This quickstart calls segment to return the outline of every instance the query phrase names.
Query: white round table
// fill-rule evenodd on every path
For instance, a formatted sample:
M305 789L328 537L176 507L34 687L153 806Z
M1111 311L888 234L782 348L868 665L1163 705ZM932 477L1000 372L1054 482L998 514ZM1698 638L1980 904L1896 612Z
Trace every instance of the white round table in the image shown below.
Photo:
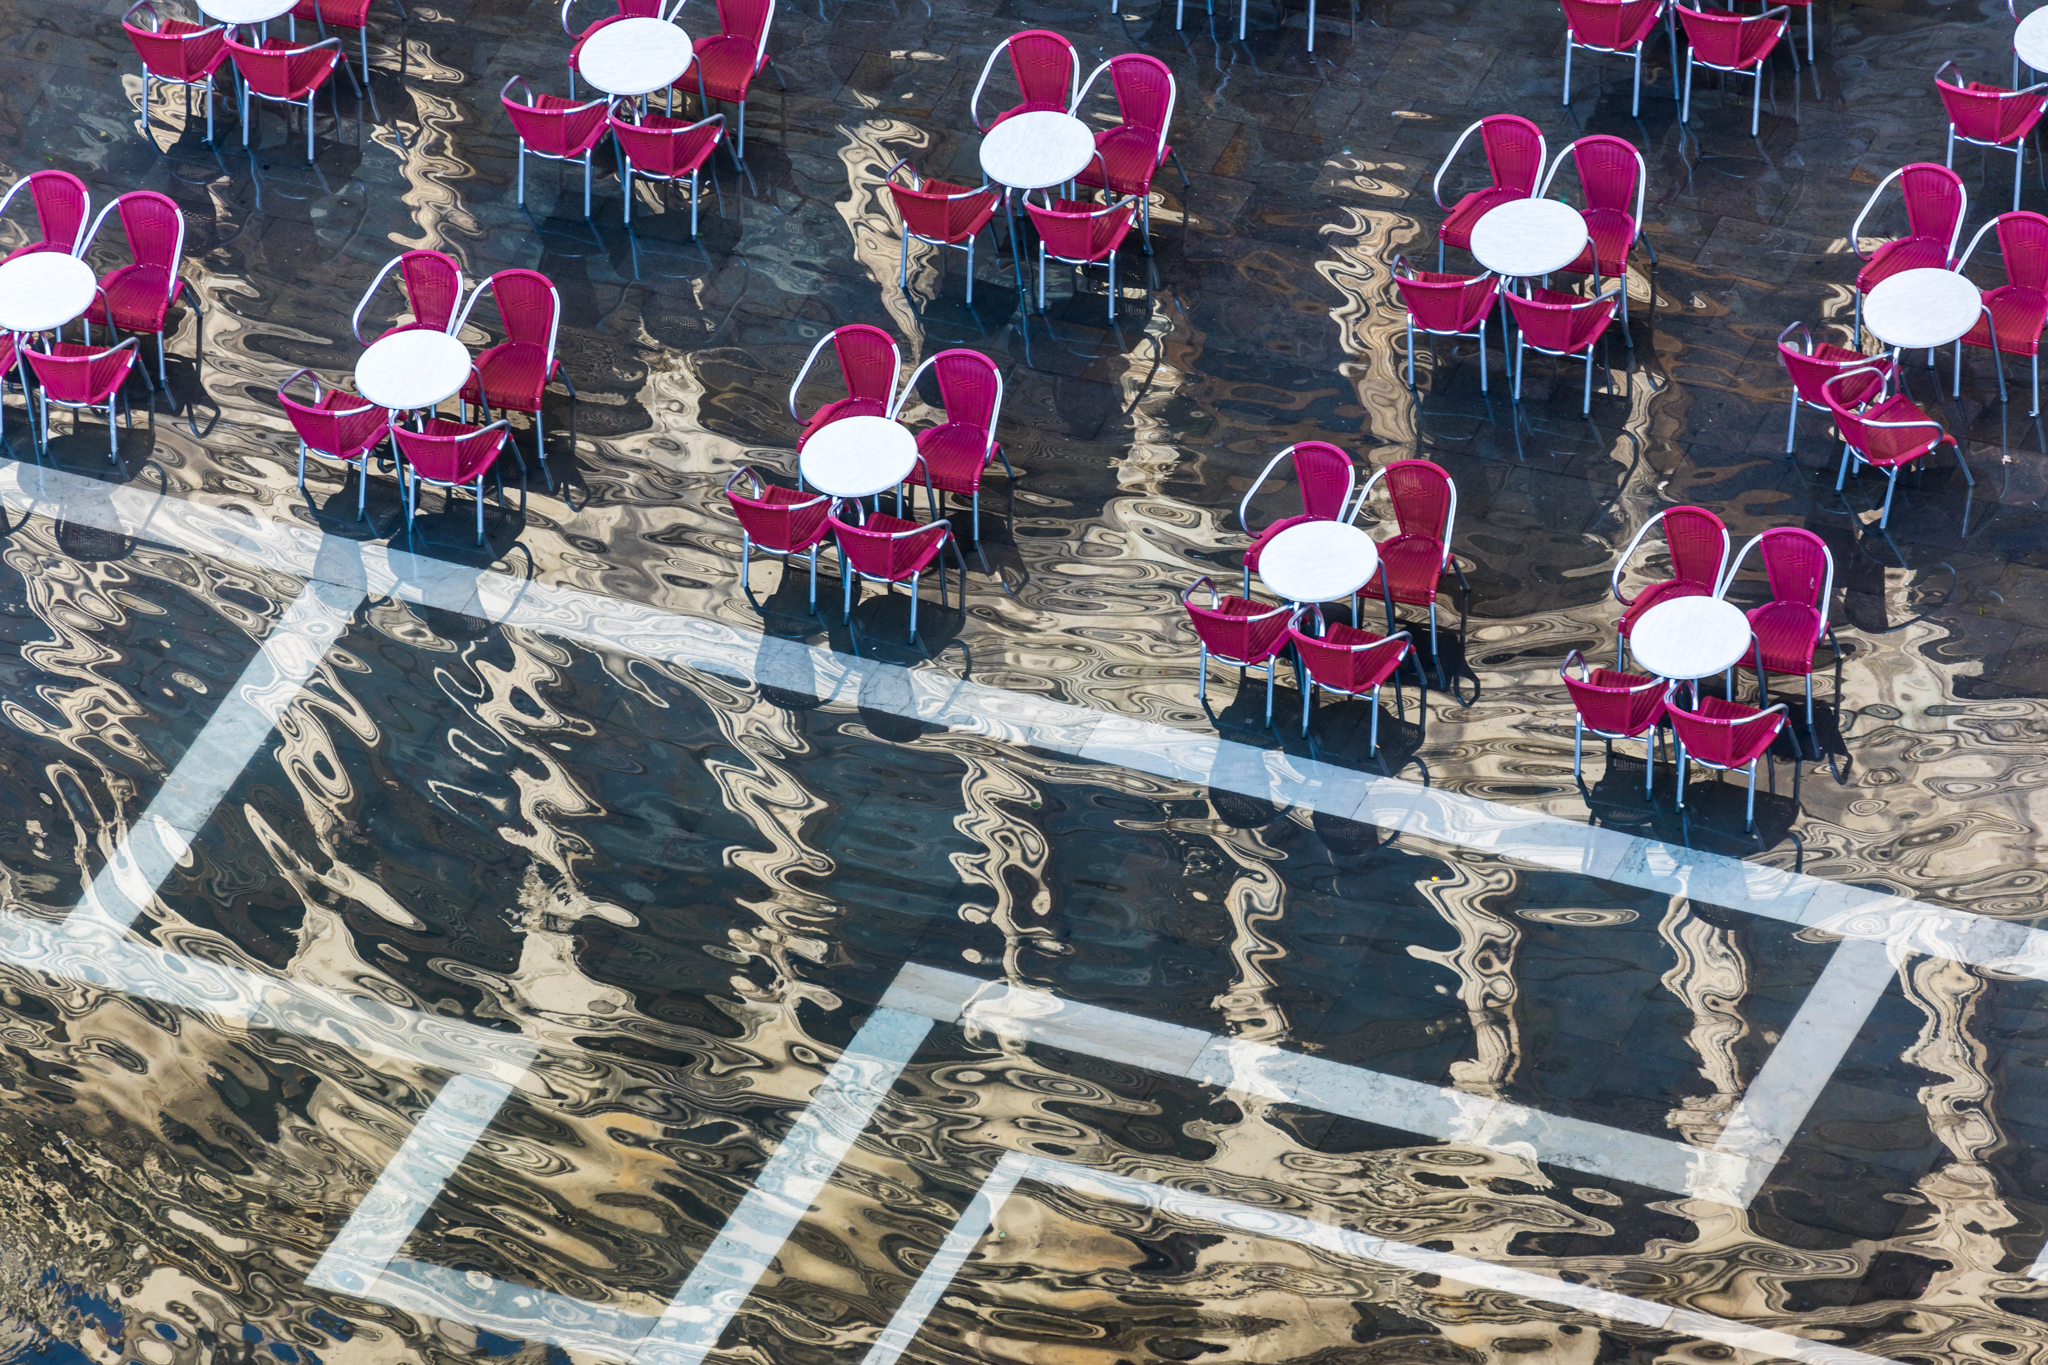
M0 331L32 333L59 329L84 314L92 302L97 282L90 267L70 254L46 250L17 258L0 266Z
M2048 70L2048 10L2037 9L2020 21L2014 36L2014 47L2020 61L2029 68L2037 71Z
M685 32L675 23L649 17L624 18L605 25L586 40L577 59L581 78L597 89L614 96L637 97L670 87L690 66L694 46Z
M1085 123L1071 115L1050 111L1034 111L1015 116L994 127L983 139L979 153L981 168L990 181L1018 190L1044 189L1070 181L1084 169L1095 154L1095 139Z
M1527 198L1498 205L1483 215L1473 227L1470 239L1471 254L1484 266L1505 278L1539 277L1569 265L1586 247L1589 237L1583 216L1569 205L1545 198Z
M802 481L821 492L838 498L858 498L876 495L901 484L911 473L917 458L916 438L897 421L876 416L853 416L828 423L809 438L798 457Z
M1261 581L1277 597L1294 604L1320 603L1348 598L1371 580L1380 563L1376 544L1368 533L1346 522L1321 520L1297 524L1278 533L1260 550L1258 574Z
M372 344L355 365L356 390L368 401L395 411L431 409L459 392L471 373L472 361L467 347L456 337L437 331L418 329L387 336Z
M1864 298L1863 325L1887 344L1899 350L1931 349L1956 341L1971 329L1981 315L1982 300L1979 288L1961 273L1939 268L1920 268L1900 272L1877 283Z
M282 17L294 8L295 0L197 0L197 7L208 17L217 22L235 26L257 26Z
M1653 606L1637 620L1629 636L1630 653L1645 670L1657 677L1677 681L1693 681L1727 671L1750 652L1753 634L1742 610L1722 599L1697 596L1671 599Z

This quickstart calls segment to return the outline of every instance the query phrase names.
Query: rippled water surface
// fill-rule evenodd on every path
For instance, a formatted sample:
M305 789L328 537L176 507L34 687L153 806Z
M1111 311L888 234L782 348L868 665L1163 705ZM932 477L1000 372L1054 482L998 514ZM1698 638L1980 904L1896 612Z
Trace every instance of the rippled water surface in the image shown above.
M721 157L695 242L680 195L643 196L630 233L603 153L587 222L576 173L531 160L523 210L499 87L516 73L565 94L558 15L503 0L374 7L367 94L319 98L310 168L300 122L263 109L247 147L224 100L217 145L159 88L142 133L140 69L109 8L3 0L0 17L0 163L173 196L204 321L175 312L165 395L141 389L112 466L100 425L59 415L50 460L63 471L349 539L406 543L395 482L373 475L367 509L317 461L304 494L274 388L298 366L341 378L360 352L347 320L383 261L410 246L450 251L471 275L536 267L558 285L568 378L547 400L547 453L473 552L467 508L426 497L434 555L1402 778L2020 921L2041 914L2044 431L1974 351L1942 420L1962 438L1974 488L1947 461L1903 481L1886 531L1874 475L1834 492L1835 447L1810 412L1787 460L1777 331L1802 319L1833 340L1850 314L1848 226L1872 184L1943 145L1932 67L2003 80L2012 23L2002 6L1843 6L1820 14L1817 68L1777 63L1758 141L1743 136L1742 91L1697 78L1691 126L1675 123L1664 48L1651 45L1641 119L1629 117L1625 68L1581 55L1575 101L1559 105L1560 22L1549 0L1337 10L1306 54L1301 10L1255 7L1242 44L1230 16L1147 6L796 4L779 11L740 169ZM535 1314L581 1329L574 1359L617 1359L589 1334L651 1320L720 1263L907 963L1161 1023L1634 1136L1711 1147L1838 952L1824 932L665 664L382 596L367 597L246 764L203 775L222 791L128 931L93 940L59 927L119 854L303 589L293 576L12 511L0 549L0 1134L0 1358L352 1362L558 1358ZM718 1362L863 1361L992 1170L1013 1155L1195 1193L1907 1362L2048 1361L2048 1290L2026 1273L2048 1238L2048 1017L2040 983L1901 951L1893 978L1748 1209L1199 1081L1116 1042L1107 1058L941 1021L916 1045L745 1293L711 1353ZM910 1361L1548 1365L1759 1360L1683 1321L1653 1327L1063 1185L1031 1167L905 1348ZM1736 782L1646 804L1634 746L1573 776L1563 655L1611 649L1611 562L1657 509L1708 505L1737 535L1801 524L1831 545L1843 666L1817 679L1816 760L1780 743L1750 839ZM1203 706L1178 593L1201 573L1236 581L1239 500L1273 451L1331 439L1372 465L1423 454L1455 475L1465 594L1442 600L1443 688L1386 715L1370 757L1364 703L1326 703L1305 740L1291 680L1268 731L1261 686L1216 670ZM963 608L927 591L913 648L902 593L808 616L802 576L761 560L745 597L721 486L737 465L794 474L787 384L818 337L852 320L888 327L910 364L952 345L993 355L1007 384L999 436L1017 479L991 478ZM1117 317L1054 265L1046 315L1020 313L1008 256L984 237L972 310L960 260L913 254L906 288L881 174L900 157L957 182L979 178L968 100L992 43L1027 26L1066 32L1085 59L1153 52L1180 82L1172 141L1194 185L1161 173L1151 257L1127 251ZM1634 348L1611 342L1583 417L1573 368L1533 357L1521 405L1468 348L1424 357L1411 395L1391 261L1432 255L1431 177L1461 128L1501 110L1537 119L1555 150L1589 131L1625 136L1647 156L1649 242L1629 280ZM316 1267L471 1074L511 1092L386 1252L436 1278L432 1305L343 1292ZM2003 161L1963 150L1972 231L2005 201Z

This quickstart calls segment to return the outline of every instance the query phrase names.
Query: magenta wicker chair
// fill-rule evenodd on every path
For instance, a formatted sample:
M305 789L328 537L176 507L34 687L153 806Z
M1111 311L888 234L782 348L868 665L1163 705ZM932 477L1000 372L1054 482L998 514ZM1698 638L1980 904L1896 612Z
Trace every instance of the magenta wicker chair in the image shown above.
M359 301L351 320L352 333L358 342L366 346L393 334L416 330L451 332L463 299L465 281L459 264L451 257L436 250L416 249L394 258L381 269ZM388 327L373 339L364 337L361 325L363 315L380 285L396 270L411 316L411 320Z
M358 470L358 521L364 520L369 456L387 436L389 416L386 410L355 394L336 388L323 390L313 370L301 367L278 386L277 396L299 440L297 485L304 494L306 462L309 453ZM310 405L288 395L289 386L305 375L313 378L313 401Z
M1653 265L1657 260L1654 247L1642 233L1648 169L1640 151L1626 140L1608 135L1592 135L1566 146L1553 161L1538 193L1546 196L1568 157L1579 181L1583 204L1578 210L1587 228L1589 243L1563 271L1592 274L1597 284L1602 279L1625 280L1630 254L1638 242L1644 247ZM1628 294L1624 288L1619 297L1624 339L1630 347Z
M523 161L528 154L564 162L582 161L584 169L584 217L591 216L593 150L610 129L607 120L608 98L602 97L583 102L547 95L534 96L525 77L514 75L501 89L501 102L515 130L518 143L517 166L517 199L523 206L526 180ZM527 97L524 102L514 100L510 93L514 86L522 87Z
M1243 597L1219 595L1212 579L1205 575L1190 585L1180 597L1199 642L1198 704L1206 705L1206 679L1210 657L1241 669L1264 668L1266 675L1266 724L1272 724L1275 660L1289 643L1288 624L1290 608L1287 604L1270 607ZM1212 598L1208 607L1198 606L1190 598L1206 585Z
M632 100L615 101L607 122L622 155L621 169L624 198L623 222L630 224L633 200L632 183L634 174L659 183L671 183L687 178L690 186L690 232L693 239L698 233L700 194L699 176L723 138L726 117L720 113L692 122L651 113L637 114ZM714 167L712 177L715 190L723 202Z
M78 411L106 407L109 426L109 462L119 465L115 409L117 401L127 411L119 392L137 360L138 339L132 337L110 348L60 342L45 350L27 349L23 354L41 389L41 446L47 450L49 438L49 408L52 403ZM132 427L132 412L127 412L128 420Z
M1641 66L1646 43L1665 14L1666 0L1562 0L1567 42L1562 104L1571 105L1572 54L1578 48L1605 55L1623 55L1633 60L1632 117L1640 114ZM1675 98L1678 66L1675 33L1670 35Z
M919 177L913 168L908 172L911 184L899 184L895 175L910 165L907 157L893 164L884 180L904 226L899 265L899 286L907 288L908 246L913 239L931 246L963 250L967 257L966 304L972 305L975 277L975 249L980 231L989 224L1001 203L1004 191L985 182L976 189Z
M881 328L865 324L851 324L837 328L819 340L808 355L790 389L788 399L789 413L800 429L796 444L799 451L818 430L833 421L856 416L887 416L894 400L902 360L894 339ZM827 344L831 345L841 373L846 396L823 403L807 420L798 413L797 399L803 382Z
M1625 286L1618 281L1594 299L1538 287L1525 296L1509 291L1505 296L1518 328L1514 360L1513 401L1520 402L1525 363L1524 347L1562 358L1582 354L1585 363L1581 414L1589 413L1594 349L1614 319L1617 299L1625 294Z
M1395 518L1398 534L1379 543L1380 568L1355 597L1379 596L1386 603L1388 634L1394 633L1396 605L1428 608L1432 651L1441 687L1449 686L1438 642L1437 601L1444 571L1456 573L1469 605L1469 587L1451 549L1457 504L1457 487L1446 469L1423 459L1396 460L1374 473L1352 507L1351 519L1355 521L1371 499L1374 489L1384 484Z
M41 170L18 179L0 199L0 218L4 215L13 198L25 188L29 191L36 215L40 235L0 259L0 263L40 252L78 253L82 231L90 214L90 195L85 185L75 176L61 170Z
M464 405L482 404L486 409L530 414L534 420L536 452L548 489L554 489L544 439L545 388L558 377L573 401L577 392L558 359L557 340L561 308L558 294L549 278L537 271L516 269L496 272L473 291L451 331L459 335L468 324L473 309L487 292L493 298L506 338L479 354L460 396Z
M1149 253L1149 196L1155 173L1171 155L1186 189L1189 181L1167 139L1177 91L1171 71L1162 60L1145 54L1123 53L1104 61L1084 81L1070 111L1078 116L1097 80L1105 71L1109 74L1121 118L1119 125L1095 134L1097 159L1091 160L1075 178L1077 186L1105 189L1105 197L1125 196L1135 198L1140 209L1144 249Z
M764 48L774 18L775 0L715 0L720 30L693 43L693 64L673 84L673 89L682 93L698 92L703 98L731 103L737 108L737 137L732 149L736 162L744 160L746 129L746 103L753 79L765 68L772 68L772 58ZM776 79L783 84L778 70Z
M1616 626L1616 653L1618 667L1627 668L1627 643L1637 620L1654 605L1679 597L1714 597L1726 568L1730 547L1729 531L1719 517L1705 509L1688 505L1663 509L1644 523L1617 560L1610 579L1611 594L1625 609ZM1646 586L1631 597L1622 593L1621 576L1649 531L1662 525L1673 576Z
M1343 519L1356 486L1354 464L1347 452L1329 442L1309 441L1289 446L1271 458L1247 490L1237 510L1241 529L1253 542L1244 552L1243 593L1249 597L1252 574L1256 571L1263 547L1276 535L1290 527L1310 521ZM1272 522L1262 530L1254 531L1249 522L1250 503L1284 458L1292 460L1301 511Z
M1988 149L2002 149L2016 155L2012 209L2018 210L2027 136L2033 132L2048 104L2048 83L2040 83L2017 91L1978 82L1962 83L1960 71L1951 60L1935 72L1936 87L1946 111L1949 126L1945 164L1951 168L1957 139ZM1956 71L1955 81L1942 80L1943 71Z
M1874 285L1894 274L1914 268L1945 268L1953 261L1967 207L1967 193L1962 181L1951 169L1931 163L1911 163L1888 175L1873 191L1851 226L1850 245L1864 263L1855 280L1854 346L1861 347L1861 299ZM1908 220L1908 236L1881 244L1868 257L1864 256L1861 244L1863 224L1890 184L1899 182Z
M881 582L892 592L894 584L908 581L912 593L908 640L916 641L920 575L951 545L959 565L964 610L966 566L947 522L916 523L882 513L868 514L857 501L852 504L857 522L843 521L834 510L828 519L840 553L844 584L843 617L850 621L857 586L861 580ZM938 562L942 609L948 609L945 565Z
M980 556L979 499L985 472L996 459L1002 462L1014 488L1016 475L994 434L1005 389L1000 371L993 359L972 349L956 348L939 352L923 362L904 385L889 415L896 420L916 388L918 378L929 368L935 374L945 421L916 433L919 464L910 481L926 485L931 519L938 520L943 511L940 495L949 493L971 498L974 541Z
M408 541L412 536L417 510L418 484L425 483L453 490L462 487L471 488L476 506L477 546L486 544L482 479L488 473L497 481L496 462L510 436L509 422L503 418L481 426L430 416L418 432L398 424L395 413L390 415L388 431L400 458L406 502ZM497 483L502 512L503 500L502 480Z
M1845 443L1837 481L1837 492L1842 488L1853 457L1859 468L1864 464L1880 469L1887 477L1887 490L1878 528L1886 528L1899 469L1920 459L1944 442L1952 448L1968 483L1975 484L1956 440L1904 393L1887 396L1882 386L1854 405L1843 397L1844 386L1873 371L1856 369L1833 377L1823 387L1823 394Z
M1298 609L1288 621L1287 635L1299 662L1303 697L1302 734L1307 735L1317 687L1345 696L1371 695L1369 755L1377 754L1380 689L1391 678L1397 687L1397 718L1404 708L1398 678L1399 665L1405 660L1413 662L1422 699L1426 706L1426 678L1407 631L1384 636L1340 623L1325 625L1320 605ZM1305 614L1314 622L1315 634L1304 632L1298 623Z
M1076 103L1079 91L1079 57L1072 43L1060 34L1044 30L1026 30L1005 38L990 52L970 100L970 114L978 131L985 133L1010 118L1025 112L1066 112ZM984 122L978 111L978 102L999 57L1007 52L1021 101Z
M181 301L198 317L204 316L195 290L187 289L180 275L184 234L183 214L170 197L153 191L130 191L99 212L77 253L82 258L89 252L109 212L119 216L132 262L100 277L99 290L85 315L88 343L91 325L107 325L124 332L155 335L159 342L159 379L167 383L165 333L171 308ZM195 331L195 367L204 360L203 331Z
M809 608L816 615L817 549L831 531L829 516L833 499L823 494L810 494L769 484L748 466L741 466L726 481L724 493L742 529L742 559L740 581L743 593L748 590L751 555L755 547L777 555L809 554ZM749 493L737 492L735 486L744 480L752 486Z
M1678 740L1678 807L1685 805L1687 759L1718 772L1747 769L1749 779L1745 831L1753 830L1756 768L1787 721L1783 703L1759 709L1710 695L1702 697L1697 710L1688 711L1674 698L1666 702L1666 713Z
M1825 634L1837 659L1841 655L1827 617L1831 600L1833 568L1831 552L1818 535L1798 527L1775 527L1758 534L1739 552L1715 595L1724 599L1751 548L1760 551L1772 599L1747 613L1756 646L1752 657L1737 663L1737 669L1752 669L1760 664L1759 699L1768 700L1767 676L1771 671L1805 678L1806 724L1809 737L1813 737L1812 682L1815 655L1820 638ZM1813 752L1817 758L1820 751L1816 739Z
M1482 393L1487 392L1486 326L1500 289L1499 279L1490 272L1471 277L1437 272L1417 272L1398 254L1391 274L1407 313L1407 387L1416 389L1415 370L1416 332L1433 337L1474 337L1478 340Z
M1959 396L1962 345L1992 350L2000 371L2002 398L2004 393L2002 356L2023 355L2030 358L2032 383L2031 417L2040 410L2039 362L2043 330L2048 324L2048 217L2033 212L2017 211L2000 215L1977 232L1955 267L1963 272L1986 233L1995 231L2008 282L1981 295L1986 312L1958 343L1953 393Z
M1826 381L1847 370L1876 370L1878 374L1864 376L1852 384L1844 386L1841 392L1845 402L1859 403L1890 380L1894 372L1889 357L1876 357L1829 343L1815 344L1804 322L1793 322L1782 331L1777 341L1779 357L1793 383L1788 420L1786 454L1793 454L1798 413L1802 404L1824 412L1830 411L1821 391ZM1803 349L1787 341L1795 331L1803 338Z
M1114 324L1119 297L1116 253L1132 228L1136 202L1129 196L1106 205L1053 197L1046 191L1043 206L1024 196L1025 208L1040 237L1037 286L1039 311L1046 312L1045 287L1047 258L1072 266L1077 286L1086 266L1101 265L1107 266L1107 317Z
M1472 227L1490 210L1502 204L1531 196L1547 162L1547 145L1536 124L1515 114L1490 115L1469 126L1460 136L1432 181L1432 193L1438 207L1447 214L1439 230L1439 271L1443 270L1445 246L1469 251ZM1464 194L1453 207L1445 205L1441 192L1442 182L1462 147L1476 130L1480 135L1490 175L1489 187Z
M304 107L308 164L314 161L314 98L346 60L337 37L302 45L285 39L266 39L260 48L244 45L229 35L222 39L241 81L242 144L247 147L251 126L250 97L276 103Z
M121 23L143 66L142 129L149 136L149 106L153 82L186 89L188 115L191 88L203 90L207 121L206 142L214 141L214 76L229 56L225 41L229 30L222 24L203 25L162 17L150 0L138 0L123 15ZM146 28L130 20L143 15L152 26Z
M1785 32L1789 11L1782 3L1752 15L1693 9L1680 4L1673 7L1689 38L1680 122L1688 122L1693 72L1695 64L1726 73L1750 76L1753 86L1751 137L1758 136L1763 66ZM1796 48L1791 48L1795 70L1798 65Z
M1582 781L1583 734L1589 731L1608 742L1610 755L1612 740L1641 738L1646 746L1645 796L1652 792L1658 735L1656 728L1665 715L1666 706L1674 684L1660 679L1602 668L1589 669L1581 651L1572 649L1560 671L1575 710L1574 753L1574 781ZM1574 660L1578 663L1580 676L1574 679L1570 671Z

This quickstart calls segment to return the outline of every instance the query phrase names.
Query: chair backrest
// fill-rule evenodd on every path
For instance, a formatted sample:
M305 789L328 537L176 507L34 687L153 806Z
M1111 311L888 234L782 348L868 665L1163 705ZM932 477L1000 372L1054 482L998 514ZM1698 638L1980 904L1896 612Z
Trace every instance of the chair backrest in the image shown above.
M2013 211L2000 215L1979 229L1957 263L1956 270L1964 270L1986 233L1995 231L2009 286L2048 292L2048 216L2030 211Z
M1638 148L1624 139L1610 135L1598 134L1578 139L1560 152L1545 178L1541 193L1546 194L1568 156L1577 172L1584 212L1609 211L1628 214L1640 230L1647 176L1645 163Z
M1936 73L1937 90L1956 134L1978 142L2005 143L2029 129L2048 104L2048 87L2037 85L2019 91L1977 82L1965 82L1954 62L1946 62ZM1955 80L1943 80L1942 71L1955 70Z
M551 281L545 275L533 270L515 269L498 272L485 281L472 293L452 331L459 333L466 324L479 299L488 291L494 300L508 342L541 348L550 363L554 357L560 314L559 298Z
M337 456L351 453L381 434L389 420L385 410L364 398L351 405L329 407L321 404L321 385L311 369L300 368L278 387L277 396L299 440L314 451ZM286 390L302 376L313 376L314 403L310 405L292 397Z
M1614 597L1627 605L1631 599L1621 596L1620 576L1651 529L1662 526L1674 580L1697 588L1701 595L1713 595L1727 566L1731 538L1724 523L1711 510L1687 505L1663 509L1644 523L1618 558L1610 580Z
M1442 549L1441 563L1448 564L1457 499L1455 483L1447 471L1432 462L1418 458L1393 461L1376 472L1359 495L1349 515L1355 521L1376 488L1384 481L1400 535L1417 537L1439 543Z
M997 364L983 353L964 348L952 348L931 357L920 368L930 367L935 373L947 422L966 426L987 434L989 447L993 447L993 433L1003 395L1003 381ZM914 374L897 400L898 411L911 392L917 378Z
M1831 358L1815 354L1811 334L1803 322L1795 321L1782 330L1777 341L1778 353L1799 397L1810 405L1824 405L1823 385L1833 376L1845 370L1884 364L1879 358L1858 355L1845 359ZM1795 345L1789 339L1795 331L1801 335L1804 345Z
M1182 593L1182 603L1189 615L1191 626L1208 651L1226 660L1258 662L1272 656L1286 639L1291 608L1284 604L1268 608L1249 599L1219 595L1212 580L1204 575ZM1211 600L1206 608L1192 601L1194 592L1205 586L1209 587Z
M722 36L741 39L756 48L757 54L765 50L765 41L772 24L774 12L774 0L716 0Z
M1406 259L1397 257L1393 282L1417 328L1442 335L1471 333L1492 307L1499 290L1499 279L1489 271L1473 276L1411 270L1406 276L1400 273Z
M1874 365L1839 370L1821 384L1822 402L1833 418L1844 443L1867 456L1886 448L1882 433L1887 429L1864 420L1862 412L1871 402L1884 394L1884 370Z
M1724 599L1752 548L1759 549L1774 602L1792 603L1817 609L1825 620L1832 594L1833 560L1826 543L1816 534L1798 527L1772 527L1752 538L1736 557L1715 593Z
M132 191L122 195L100 212L75 255L83 257L95 242L102 225L109 214L116 214L121 222L131 258L136 265L155 267L167 272L166 289L171 288L182 260L184 221L178 205L166 195L152 191Z
M1078 92L1078 56L1073 44L1058 33L1045 30L1027 30L1011 36L1004 43L1022 99L1021 106L1026 111L1064 111L1071 106Z
M1944 244L1947 255L1953 258L1967 208L1967 192L1959 175L1939 163L1912 163L1889 174L1873 191L1852 225L1850 243L1860 253L1861 227L1888 187L1897 180L1904 200L1910 236Z
M1545 140L1539 128L1529 120L1518 115L1501 114L1484 117L1478 124L1493 185L1497 188L1513 190L1525 196L1532 193L1547 156Z
M916 237L957 245L982 226L1000 201L1000 191L987 185L973 189L936 180L925 180L909 169L912 183L904 186L895 179L896 171L908 168L908 158L903 158L891 167L885 183L907 230Z
M723 136L726 117L720 112L692 123L649 114L643 119L621 117L620 108L632 111L632 101L617 100L608 116L609 127L634 170L642 174L664 177L686 174L703 163Z
M872 578L898 582L927 563L933 552L950 535L950 524L944 521L929 522L907 533L874 528L841 519L835 512L829 522L842 554L857 573Z
M226 26L219 24L204 27L179 21L164 22L148 0L139 0L123 15L122 26L146 71L154 77L183 83L201 80L217 64L225 50ZM153 27L145 28L129 21L140 12L146 14Z
M281 100L302 100L320 79L321 73L331 71L341 60L340 39L332 38L294 48L260 48L241 44L230 35L222 39L234 62L236 69L253 90L262 95Z
M876 403L886 413L893 399L902 361L894 339L884 329L866 324L850 324L838 328L818 340L805 360L789 390L789 410L794 421L804 422L797 409L797 397L807 375L828 343L833 349L848 398Z
M1746 66L1774 46L1786 27L1784 17L1767 17L1769 12L1757 15L1743 15L1725 11L1701 10L1675 4L1675 10L1686 32L1688 43L1700 62L1722 67Z
M1580 650L1573 649L1561 668L1561 676L1576 712L1588 728L1607 734L1634 735L1646 729L1662 714L1671 686L1667 681L1601 668L1589 669ZM1575 679L1570 672L1575 661L1582 675Z
M609 97L601 96L580 104L544 108L536 101L524 76L514 75L501 89L501 103L521 140L529 151L553 157L581 157L607 124ZM525 100L514 100L511 92L516 85L527 95Z
M1662 12L1664 0L1562 0L1562 7L1569 31L1580 44L1609 50L1631 47L1645 36Z
M1761 739L1760 726L1774 736L1783 725L1785 710L1782 703L1761 711L1744 705L1726 703L1711 695L1703 699L1700 711L1687 710L1676 700L1674 695L1666 704L1666 714L1689 757L1715 767L1746 765L1749 748ZM1741 714L1707 714L1711 711L1737 711Z
M726 481L725 494L747 536L764 550L787 553L809 548L824 532L833 499L823 494L786 500L765 497L771 487L749 466L742 466ZM737 492L735 485L743 480L751 482L752 494ZM788 490L775 490L786 495Z
M1411 648L1409 632L1401 631L1385 637L1340 624L1325 628L1320 606L1299 609L1288 619L1287 634L1309 676L1319 685L1350 693L1370 688L1391 674ZM1305 615L1314 621L1318 633L1311 634L1299 625Z
M105 350L94 351L84 347L60 344L56 351L30 348L22 353L51 400L62 404L95 405L106 402L123 381L135 362L138 342L134 336Z
M1349 454L1333 444L1317 441L1295 443L1273 456L1255 479L1241 500L1238 513L1241 526L1247 535L1254 535L1248 519L1250 503L1283 459L1291 459L1301 508L1300 515L1321 520L1338 520L1345 516L1355 485L1355 467Z
M41 235L22 250L26 252L53 251L75 254L81 245L82 230L90 213L90 196L85 184L75 176L60 170L41 170L17 180L0 199L0 215L4 215L13 198L25 187L30 193Z
M460 266L453 258L439 251L420 249L406 252L397 259L403 291L416 321L434 330L447 332L462 300L464 283Z
M1621 285L1615 287L1596 297L1576 299L1570 303L1525 297L1510 290L1505 295L1518 330L1530 346L1552 353L1576 352L1589 346L1604 330L1614 315Z
M1128 232L1135 218L1137 200L1129 196L1105 206L1063 200L1051 201L1042 205L1025 197L1025 208L1049 255L1063 261L1098 262L1106 257Z
M1112 57L1097 67L1076 97L1072 112L1077 113L1103 71L1109 72L1123 126L1146 135L1154 141L1157 159L1164 159L1167 133L1176 96L1176 86L1170 70L1162 60L1146 54L1126 53Z
M482 427L433 418L423 433L399 425L396 414L388 415L388 429L405 462L423 478L440 484L463 484L475 479L494 462L509 434L509 422L502 418Z

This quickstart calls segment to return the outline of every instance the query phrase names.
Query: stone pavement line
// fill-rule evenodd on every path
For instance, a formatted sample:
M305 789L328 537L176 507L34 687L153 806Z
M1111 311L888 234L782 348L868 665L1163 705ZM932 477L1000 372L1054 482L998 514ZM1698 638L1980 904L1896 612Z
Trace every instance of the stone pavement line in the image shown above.
M1671 1334L1716 1342L1764 1357L1798 1361L1805 1365L1894 1365L1887 1358L1691 1310L1677 1309L1614 1292L1425 1248L1257 1206L1039 1156L1012 1152L1002 1158L871 1348L862 1365L892 1365L912 1341L1000 1207L1020 1181L1048 1185L1102 1201L1137 1205L1170 1220L1218 1225L1248 1236L1284 1240L1330 1254L1501 1292Z

